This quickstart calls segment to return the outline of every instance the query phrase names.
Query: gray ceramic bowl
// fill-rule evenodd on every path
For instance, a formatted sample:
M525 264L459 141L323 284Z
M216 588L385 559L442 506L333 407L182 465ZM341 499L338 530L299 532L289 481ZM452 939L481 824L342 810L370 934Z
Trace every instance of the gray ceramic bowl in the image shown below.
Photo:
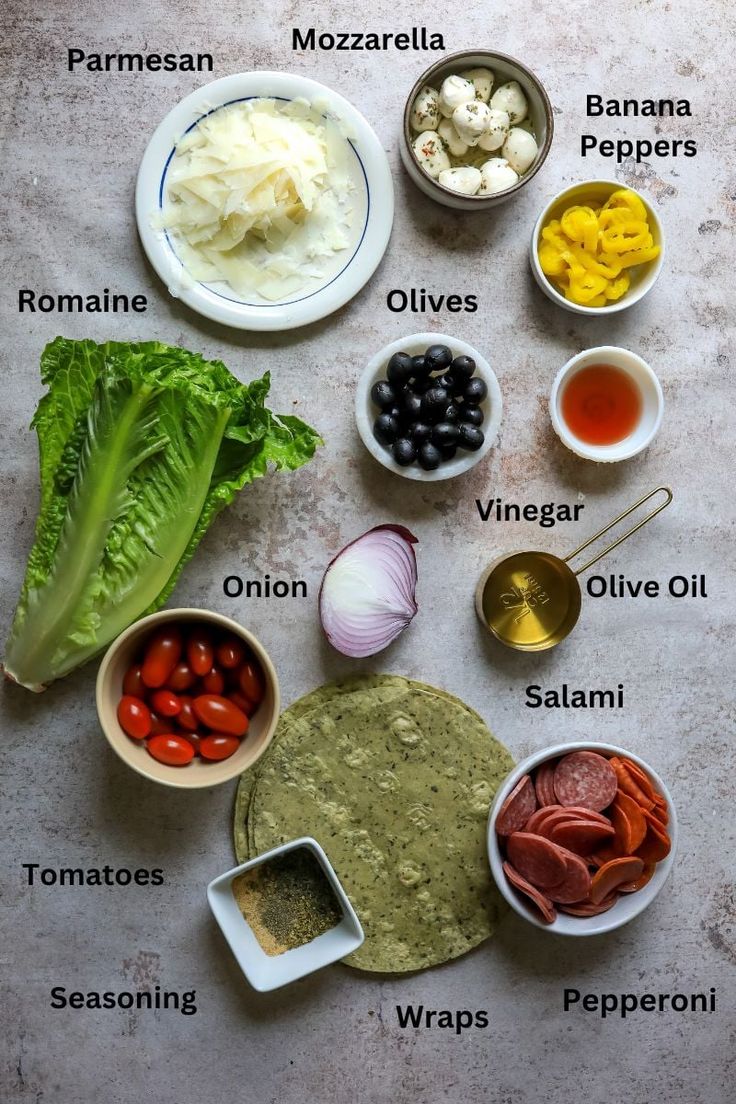
M507 55L486 50L460 52L441 58L424 72L411 89L404 110L400 151L403 164L412 180L429 197L446 206L463 210L485 211L515 196L538 172L546 158L552 141L554 125L552 107L544 87L534 73L519 61ZM488 195L464 195L441 185L421 168L413 152L412 143L417 136L410 126L411 109L417 94L426 85L438 88L446 77L474 67L488 67L496 77L494 87L512 80L518 81L528 99L529 113L539 149L535 162L516 184L502 191Z

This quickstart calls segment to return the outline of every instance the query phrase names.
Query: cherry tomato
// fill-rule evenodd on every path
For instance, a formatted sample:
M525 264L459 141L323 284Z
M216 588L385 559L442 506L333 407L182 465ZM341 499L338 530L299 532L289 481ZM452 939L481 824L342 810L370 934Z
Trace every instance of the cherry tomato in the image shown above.
M130 695L143 699L147 689L141 677L141 664L135 664L129 668L124 677L123 684L123 691L124 695Z
M200 749L202 738L196 732L184 732L179 734L189 743L191 744L195 751L195 755L200 756Z
M140 698L130 695L124 695L118 704L117 713L118 721L126 733L133 739L142 740L150 735L152 727L152 718L147 705Z
M229 699L243 712L250 718L256 710L256 705L238 691L232 691L228 693Z
M178 693L190 689L194 684L196 680L196 676L190 667L186 662L179 662L174 669L169 677L167 684L168 688Z
M150 688L158 688L164 685L170 677L180 658L182 650L181 632L176 627L166 627L153 635L147 645L142 666L141 676L145 685Z
M183 695L180 699L181 710L177 716L177 722L180 727L192 733L196 732L198 726L198 722L192 708L192 698Z
M186 652L189 665L194 673L201 678L211 670L214 660L214 650L210 639L207 633L199 629L195 629L189 636Z
M264 689L263 676L259 667L254 662L246 661L241 667L239 671L239 686L242 693L251 701L256 705L260 703L264 696Z
M249 724L248 717L239 708L226 698L211 694L206 694L193 698L192 707L196 716L203 724L219 733L240 737L247 732Z
M202 758L210 760L223 760L229 757L237 750L240 745L240 741L236 736L216 733L213 733L201 739L199 749Z
M243 662L245 655L245 648L243 643L239 639L234 636L227 636L218 646L216 650L216 658L219 665L227 670L236 668Z
M153 736L147 741L147 748L150 754L161 763L174 766L182 766L188 764L193 759L195 752L193 745L183 736L169 733Z
M179 697L170 690L166 689L161 689L156 691L152 694L150 699L152 707L156 713L164 717L175 717L181 712L181 703Z
M213 666L204 676L201 681L204 692L208 694L221 695L225 687L225 679L222 673L217 667Z
M171 730L171 721L167 718L158 716L153 710L150 711L151 721L151 735L154 736L164 734L168 734Z

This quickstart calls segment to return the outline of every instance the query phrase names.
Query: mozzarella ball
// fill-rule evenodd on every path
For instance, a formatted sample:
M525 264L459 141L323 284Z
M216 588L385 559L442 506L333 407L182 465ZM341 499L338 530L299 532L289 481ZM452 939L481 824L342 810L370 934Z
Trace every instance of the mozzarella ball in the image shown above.
M518 181L518 175L505 158L498 157L490 159L481 166L481 183L478 194L487 195L503 191L510 187Z
M443 170L451 168L449 158L444 148L442 140L437 132L429 130L419 135L413 143L413 150L422 169L431 177L436 179Z
M483 68L475 68L461 73L461 76L473 84L475 91L475 97L487 104L490 100L491 92L495 79L494 75L489 69Z
M472 83L457 75L453 75L446 78L441 86L439 98L439 108L442 115L447 118L451 117L456 107L475 100L475 89Z
M450 154L455 157L462 157L468 152L468 145L459 136L452 120L443 118L437 127L437 131Z
M503 145L502 154L517 173L522 174L531 166L537 157L538 147L534 137L527 131L518 127L512 127Z
M469 146L476 146L483 134L487 131L491 113L487 105L480 101L474 100L456 108L452 116L452 120L460 139Z
M490 117L487 131L481 136L478 142L479 148L488 151L494 151L502 146L509 132L510 120L507 112L492 108L489 113Z
M459 167L447 169L440 172L438 180L440 184L452 190L463 194L474 195L479 191L482 179L480 170L470 166Z
M440 121L439 100L437 91L429 86L424 86L420 91L415 99L410 116L410 124L413 130L419 132L430 130L436 130Z
M491 99L490 104L492 108L508 112L512 125L520 122L526 117L528 109L527 100L518 82L512 81L497 88Z

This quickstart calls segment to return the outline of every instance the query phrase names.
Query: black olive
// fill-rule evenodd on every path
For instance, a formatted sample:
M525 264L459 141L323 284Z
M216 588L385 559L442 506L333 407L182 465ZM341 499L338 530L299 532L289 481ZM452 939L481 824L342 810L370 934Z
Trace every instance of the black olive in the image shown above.
M455 397L461 396L466 386L467 381L455 377L450 371L445 374L436 381L441 384L449 393Z
M396 392L393 386L386 380L379 380L373 386L370 393L372 401L383 410L389 410L395 405L396 399Z
M481 426L484 420L484 413L480 407L470 404L465 403L459 409L459 420L477 427Z
M455 457L457 450L457 445L454 443L446 445L440 447L440 451L442 455L443 460L448 461Z
M393 354L388 363L386 371L388 379L391 383L400 386L406 384L412 376L412 362L413 358L408 354L404 352L398 352Z
M385 412L378 416L374 423L373 430L375 438L382 444L386 446L391 445L396 438L399 432L399 420L392 415Z
M436 383L435 379L427 375L426 377L421 379L415 378L411 385L412 389L418 394L423 394L437 384Z
M474 377L468 381L463 391L463 396L466 402L477 405L485 399L487 392L487 387L484 381L479 377Z
M415 422L409 429L408 434L411 439L418 444L429 439L432 429L431 425L421 422Z
M429 375L430 369L424 354L420 354L412 357L412 378L415 380L425 380Z
M396 404L389 408L384 412L389 414L396 419L400 419L402 412L400 407L397 402Z
M475 426L467 423L460 423L458 445L462 448L471 451L476 451L483 445L485 438L483 432Z
M441 420L450 402L450 398L446 390L441 387L433 387L421 397L421 410L422 420L434 423Z
M461 417L462 407L458 405L453 401L448 406L444 415L443 421L451 423L455 423L459 421Z
M414 462L416 455L416 447L414 442L405 437L400 437L393 442L392 451L394 458L399 465L403 466L407 466Z
M465 384L471 379L476 369L476 363L472 357L462 355L455 358L452 363L450 369L454 377L459 380L463 380Z
M459 427L446 421L435 424L432 431L431 438L432 443L440 447L447 445L456 443L459 435Z
M418 460L421 467L425 470L429 471L438 468L442 460L442 456L438 448L430 442L425 442L420 445L418 452Z
M424 355L430 372L438 372L448 367L452 361L452 354L449 348L443 345L433 345L428 347Z
M400 404L403 420L416 421L419 417L422 406L423 399L412 390L408 388L401 397Z

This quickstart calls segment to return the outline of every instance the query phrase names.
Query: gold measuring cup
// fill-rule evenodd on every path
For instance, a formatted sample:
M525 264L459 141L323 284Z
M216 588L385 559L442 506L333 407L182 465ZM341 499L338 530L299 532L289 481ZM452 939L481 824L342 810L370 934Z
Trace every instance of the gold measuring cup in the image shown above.
M546 552L530 550L513 553L494 561L481 577L476 592L476 609L479 619L495 638L508 647L521 651L536 652L550 649L567 637L577 622L581 607L581 589L577 577L640 529L672 502L672 491L667 487L659 487L644 496L563 559ZM660 493L666 498L633 527L577 569L571 568L568 563L644 504Z

